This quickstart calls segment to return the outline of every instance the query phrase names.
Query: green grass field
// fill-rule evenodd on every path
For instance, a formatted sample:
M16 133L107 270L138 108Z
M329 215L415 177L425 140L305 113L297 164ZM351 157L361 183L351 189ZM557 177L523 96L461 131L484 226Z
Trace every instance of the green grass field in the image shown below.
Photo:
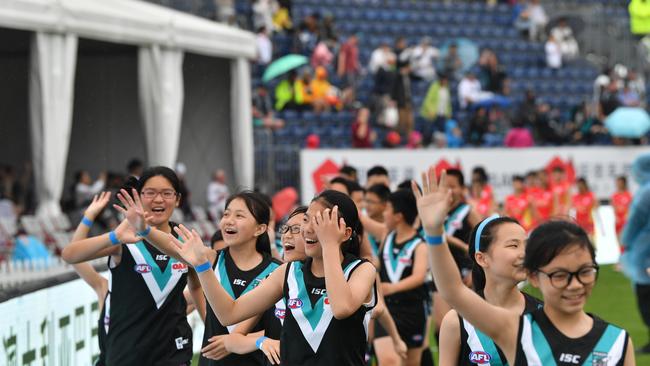
M595 314L607 321L624 328L631 334L635 348L645 344L650 341L648 337L648 332L640 317L631 284L622 274L614 270L614 266L609 265L601 267L597 285L594 289L587 305L587 311ZM638 366L650 366L650 355L641 356L637 354L636 361ZM541 297L538 291L532 288L527 288L527 291L536 296ZM432 349L438 351L432 336ZM193 364L198 364L198 356L195 356ZM436 362L437 365L437 351L436 353Z

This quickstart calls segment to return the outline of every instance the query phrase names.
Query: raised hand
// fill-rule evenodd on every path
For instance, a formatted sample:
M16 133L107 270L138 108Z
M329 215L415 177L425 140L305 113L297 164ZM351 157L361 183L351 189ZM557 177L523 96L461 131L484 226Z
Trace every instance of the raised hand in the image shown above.
M145 212L137 190L132 189L132 197L125 189L121 189L119 193L117 193L117 197L124 207L114 204L113 207L123 214L133 228L138 232L146 229L146 217L147 213Z
M84 213L84 216L93 221L107 205L111 197L111 192L107 191L103 191L98 195L94 195L93 200L86 209Z
M115 229L115 233L118 239L122 243L136 243L143 239L139 236L138 236L135 230L129 223L125 218Z
M447 185L446 178L446 170L441 173L439 185L436 179L435 169L432 165L427 171L422 173L422 193L418 188L414 180L412 183L412 187L417 203L418 213L425 231L429 234L434 235L438 235L442 234L442 227L447 216L451 201L451 192Z
M336 246L338 249L345 240L346 236L346 225L344 219L339 217L338 210L338 206L334 206L334 209L326 209L321 212L316 213L312 220L313 220L314 230L323 249L330 246Z
M170 240L178 249L178 253L181 257L181 259L194 267L198 266L209 260L208 254L212 250L205 246L199 234L194 230L191 231L183 225L180 225L174 228L175 231L179 236L181 240L177 239L173 235L168 234Z

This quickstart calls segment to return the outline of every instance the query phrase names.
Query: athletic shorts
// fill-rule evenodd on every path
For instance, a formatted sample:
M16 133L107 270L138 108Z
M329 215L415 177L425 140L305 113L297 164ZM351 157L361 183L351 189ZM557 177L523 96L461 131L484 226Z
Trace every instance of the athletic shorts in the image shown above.
M401 338L406 344L408 348L417 348L423 345L425 337L427 319L426 304L423 300L412 304L396 305L387 304L387 307L395 323ZM389 335L378 322L375 322L375 338L385 337Z

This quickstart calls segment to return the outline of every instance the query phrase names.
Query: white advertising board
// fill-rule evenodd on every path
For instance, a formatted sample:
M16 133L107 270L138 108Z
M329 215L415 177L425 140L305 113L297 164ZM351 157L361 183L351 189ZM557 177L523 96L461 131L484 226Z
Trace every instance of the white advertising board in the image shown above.
M321 179L321 172L331 173L333 168L348 164L358 169L360 183L364 185L367 170L376 165L382 165L388 169L391 181L395 185L406 179L412 179L430 165L447 164L460 167L469 183L472 168L482 165L487 171L497 199L501 200L511 192L511 179L513 175L523 175L531 170L538 170L546 167L553 161L558 159L573 166L576 177L585 177L591 188L601 200L609 198L615 189L615 176L628 175L633 161L641 153L650 151L647 147L545 147L543 148L511 149L506 148L454 149L424 149L418 150L396 149L378 149L302 150L300 155L301 175L301 194L303 202L307 203L317 192L317 181Z

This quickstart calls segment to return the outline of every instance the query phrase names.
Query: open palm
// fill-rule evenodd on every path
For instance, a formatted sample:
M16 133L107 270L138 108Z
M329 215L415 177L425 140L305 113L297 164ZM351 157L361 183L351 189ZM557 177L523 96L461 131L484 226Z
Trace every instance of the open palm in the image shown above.
M418 212L424 228L427 233L431 233L438 232L441 228L447 216L451 201L451 193L447 184L445 171L441 174L439 184L436 179L435 169L432 165L428 171L422 173L422 193L414 182L412 182L413 191L416 197Z
M84 214L88 219L93 220L98 216L101 211L105 208L109 201L111 196L111 192L107 191L103 191L98 195L94 195L93 200L85 210Z
M183 225L180 225L174 228L174 229L179 236L181 240L178 239L169 233L169 237L173 245L175 245L178 249L178 253L183 261L184 261L195 267L208 261L208 253L212 250L205 246L199 234L194 230L191 231Z
M119 193L117 193L117 197L124 207L118 205L114 205L115 208L124 215L130 225L137 231L143 231L146 227L145 212L137 190L133 189L131 196L125 189L121 189Z

